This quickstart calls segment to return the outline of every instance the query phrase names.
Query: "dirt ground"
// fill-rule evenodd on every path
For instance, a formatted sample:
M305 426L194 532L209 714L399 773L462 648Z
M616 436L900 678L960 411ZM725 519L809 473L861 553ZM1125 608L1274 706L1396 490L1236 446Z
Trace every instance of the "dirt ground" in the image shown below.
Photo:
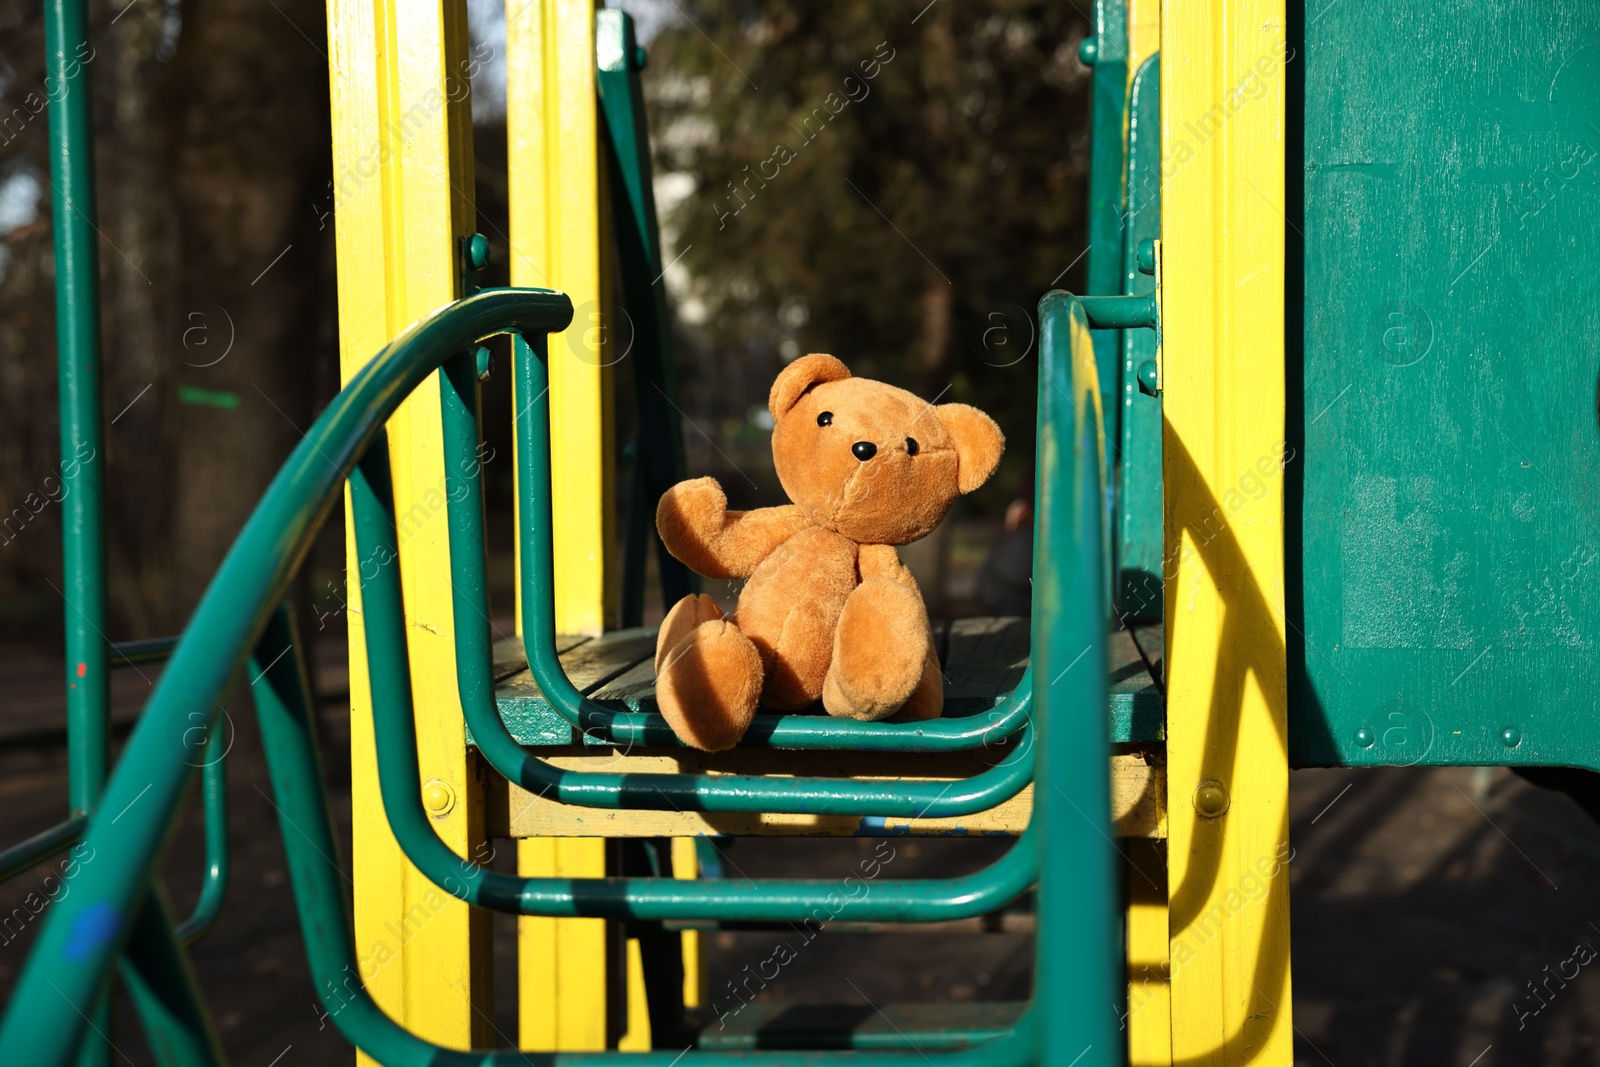
M1414 769L1297 772L1292 777L1293 997L1297 1064L1491 1066L1600 1064L1600 966L1590 966L1600 939L1600 829L1563 796L1538 790L1502 769ZM322 1028L305 962L259 747L244 713L229 761L233 835L232 877L223 917L192 953L232 1062L247 1067L348 1065L353 1054L331 1028ZM1005 933L928 935L829 933L806 945L764 994L779 1001L846 1004L1026 999L1030 988L1030 936ZM9 843L51 825L65 812L65 752L52 728L53 666L24 660L0 670L8 706L0 721L0 838ZM740 840L727 853L730 874L844 878L875 843L859 841ZM988 862L1005 844L991 841L898 841L890 868L895 877L960 873ZM337 645L320 649L319 687L327 696L330 782L336 817L348 836L347 747ZM778 935L722 932L706 940L712 997L745 968L769 957ZM172 849L166 874L176 910L187 912L197 893L201 851L198 812L191 812ZM507 1047L516 1035L512 926L497 922L496 1028ZM119 1064L151 1063L132 1013L122 1004L113 1029ZM0 946L0 1001L7 997L34 935L33 926ZM38 870L0 888L0 914L10 913L44 877ZM131 713L148 693L147 680L129 675L118 680L118 706Z

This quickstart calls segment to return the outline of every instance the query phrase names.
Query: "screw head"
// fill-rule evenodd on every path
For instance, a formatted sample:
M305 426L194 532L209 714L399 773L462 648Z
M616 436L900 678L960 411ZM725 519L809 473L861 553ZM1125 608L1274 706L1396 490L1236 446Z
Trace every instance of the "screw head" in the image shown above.
M1096 63L1098 56L1098 43L1096 37L1087 37L1080 43L1079 52L1080 62L1087 66L1092 66Z
M1140 391L1146 395L1153 397L1159 395L1159 373L1155 360L1145 360L1139 367L1137 371L1137 378Z
M490 247L487 239L482 233L474 233L467 240L467 256L470 267L474 270L481 270L488 266L490 259Z
M1193 800L1194 806L1198 814L1205 818L1215 819L1226 813L1231 803L1231 798L1226 788L1221 782L1214 779L1209 779L1202 782L1197 786Z
M1376 737L1373 731L1367 727L1363 726L1356 731L1355 738L1357 745L1364 749L1372 747L1375 743Z
M438 779L432 779L423 785L422 795L425 806L433 817L442 817L452 811L456 801L455 792L448 784Z
M493 369L493 354L487 347L479 345L476 349L474 355L476 374L479 381L486 381L491 377Z
M1501 731L1500 736L1501 743L1508 749L1514 749L1519 746L1521 739L1520 731L1514 727L1507 727Z
M1142 274L1151 275L1155 274L1155 243L1153 239L1146 238L1139 242L1136 252L1136 260L1138 269Z

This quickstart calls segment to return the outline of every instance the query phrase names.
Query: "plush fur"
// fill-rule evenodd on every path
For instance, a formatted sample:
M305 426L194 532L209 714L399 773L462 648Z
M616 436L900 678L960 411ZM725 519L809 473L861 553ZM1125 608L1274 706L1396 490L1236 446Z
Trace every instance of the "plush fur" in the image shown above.
M658 705L680 739L694 747L712 752L735 746L760 704L774 710L797 710L820 700L828 714L862 720L936 717L942 712L943 684L920 589L894 549L931 533L959 495L975 490L993 474L1005 446L998 426L983 412L961 404L930 405L903 389L855 377L832 355L812 354L796 360L777 377L769 396L775 469L792 504L746 512L729 511L723 489L711 477L684 481L663 495L657 509L657 526L668 551L694 570L717 579L746 579L734 616L727 617L704 595L687 597L671 609L659 632L656 659Z

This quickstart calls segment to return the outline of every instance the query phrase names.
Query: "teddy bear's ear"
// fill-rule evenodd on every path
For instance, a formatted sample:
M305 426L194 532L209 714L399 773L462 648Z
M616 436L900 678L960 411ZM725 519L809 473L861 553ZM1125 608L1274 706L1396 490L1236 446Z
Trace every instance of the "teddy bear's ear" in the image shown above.
M1004 451L1005 441L1000 428L987 414L971 406L960 404L944 404L933 408L941 424L952 439L958 455L958 489L962 494L970 493L983 485L993 474Z
M772 387L769 396L769 409L774 419L780 419L789 412L800 399L807 389L817 384L850 378L851 374L841 361L829 354L809 354L795 360L779 374Z

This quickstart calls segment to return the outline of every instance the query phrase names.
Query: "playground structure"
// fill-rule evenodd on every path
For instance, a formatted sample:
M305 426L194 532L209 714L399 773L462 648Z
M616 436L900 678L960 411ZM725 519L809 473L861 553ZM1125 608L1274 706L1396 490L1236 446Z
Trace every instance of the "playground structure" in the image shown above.
M1600 302L1526 284L1554 247L1576 256L1600 218L1586 194L1600 67L1589 49L1600 15L1574 0L1441 15L1421 0L1395 0L1389 14L1441 42L1372 35L1358 4L1310 10L1278 0L1101 0L1082 57L1095 71L1087 296L1050 292L1039 303L1036 558L1032 620L959 620L937 631L950 692L945 719L912 725L764 714L735 751L710 757L680 748L651 703L653 635L639 624L654 498L684 473L638 70L644 62L626 15L574 0L535 0L507 29L512 288L478 290L467 103L444 88L466 60L465 8L391 0L329 0L343 388L282 468L180 639L106 643L100 463L81 464L65 497L70 820L0 855L6 877L87 840L97 856L49 912L0 1027L0 1062L64 1064L96 1054L95 1019L119 974L163 1063L223 1062L185 949L223 905L227 817L205 727L242 666L258 711L311 967L330 1019L369 1060L386 1064L522 1063L486 1032L491 909L518 914L519 1045L565 1064L702 1062L721 1055L788 1067L829 1053L875 1064L1236 1064L1292 1060L1286 772L1293 766L1494 765L1600 767L1585 721L1582 652L1600 624L1600 599L1580 578L1592 539L1592 491L1564 470L1592 471L1600 443L1586 339ZM897 1016L887 1028L679 1035L700 994L696 936L720 923L924 923L991 914L1034 889L1036 974L1031 1003ZM67 66L87 30L81 1L47 5L51 72L80 86L51 108L63 456L102 454L87 71ZM348 503L355 909L348 911L319 770L303 660L283 597L339 492ZM977 874L922 882L887 878L842 901L833 882L721 880L700 843L715 835L973 834L1014 836L1006 856ZM494 642L488 620L480 466L480 340L514 335L518 641ZM612 560L611 384L593 324L622 305L634 322L639 432L622 560ZM209 878L196 914L178 925L153 870L193 778L204 778ZM107 767L106 675L116 664L170 658L115 769ZM610 568L620 563L623 630L604 631ZM516 876L481 863L493 839L516 840ZM665 602L693 588L691 575L659 556ZM398 945L384 931L422 908L428 919Z

